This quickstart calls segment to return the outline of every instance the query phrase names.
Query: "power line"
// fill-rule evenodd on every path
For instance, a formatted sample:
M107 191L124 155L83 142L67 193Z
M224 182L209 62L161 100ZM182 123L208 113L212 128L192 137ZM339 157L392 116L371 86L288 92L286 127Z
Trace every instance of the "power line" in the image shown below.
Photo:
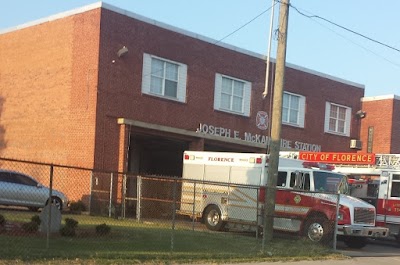
M366 39L386 47L395 51L400 52L400 49L398 49L394 47L377 40L355 31L346 27L340 25L334 22L320 16L316 15L308 15L302 12L296 7L291 4L289 4L289 6L299 13L299 14L311 19L314 18L316 18L324 21L342 29L352 33ZM279 1L280 3L280 0L276 0Z

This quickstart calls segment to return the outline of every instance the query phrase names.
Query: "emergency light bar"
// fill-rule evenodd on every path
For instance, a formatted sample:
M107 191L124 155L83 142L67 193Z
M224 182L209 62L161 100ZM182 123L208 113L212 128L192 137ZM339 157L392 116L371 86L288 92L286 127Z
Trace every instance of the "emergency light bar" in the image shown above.
M258 158L251 157L249 160L250 163L261 164L262 162L262 158L260 157L256 157Z
M323 163L310 161L304 161L302 164L304 168L318 168L324 170L329 170L331 171L335 169L335 167L336 166Z
M191 156L187 154L185 154L184 157L185 160L194 160L194 156L192 154Z

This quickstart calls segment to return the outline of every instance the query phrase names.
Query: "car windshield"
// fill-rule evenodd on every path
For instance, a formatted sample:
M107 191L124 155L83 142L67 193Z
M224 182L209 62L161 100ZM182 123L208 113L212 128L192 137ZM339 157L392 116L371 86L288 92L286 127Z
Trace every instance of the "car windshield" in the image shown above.
M349 187L347 181L347 177L344 175L336 173L330 172L315 171L314 174L314 183L315 191L327 192L332 193L349 194Z

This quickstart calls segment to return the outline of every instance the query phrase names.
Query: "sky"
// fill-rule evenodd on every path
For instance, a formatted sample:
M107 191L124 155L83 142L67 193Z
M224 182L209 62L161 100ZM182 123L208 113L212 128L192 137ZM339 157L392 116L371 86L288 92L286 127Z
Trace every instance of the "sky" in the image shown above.
M351 82L365 86L365 97L393 95L400 96L400 36L399 32L400 20L398 13L400 9L400 0L290 0L286 62ZM269 48L272 0L124 0L108 0L103 2L134 13L186 30L254 52L264 55L270 54L272 58L276 57L277 39L272 33L270 53ZM0 31L39 19L100 1L92 0L14 0L3 1L0 10ZM274 6L273 33L278 28L279 2Z

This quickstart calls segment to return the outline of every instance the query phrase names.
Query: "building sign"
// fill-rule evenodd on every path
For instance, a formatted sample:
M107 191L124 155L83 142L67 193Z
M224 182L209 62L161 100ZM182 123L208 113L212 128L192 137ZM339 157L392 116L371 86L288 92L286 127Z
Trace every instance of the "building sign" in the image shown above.
M334 164L366 164L371 165L375 164L375 154L369 153L348 153L314 152L299 152L299 156L298 159L303 160L319 162L324 162Z
M200 123L199 128L197 128L196 132L199 133L207 134L221 137L232 138L237 140L241 140L249 142L264 144L269 145L270 141L270 137L266 136L267 135L256 134L248 132L243 132L245 133L239 131L217 126L206 124ZM292 140L281 139L281 148L287 150L294 150L316 152L321 152L321 145L306 143L299 141L290 141Z

